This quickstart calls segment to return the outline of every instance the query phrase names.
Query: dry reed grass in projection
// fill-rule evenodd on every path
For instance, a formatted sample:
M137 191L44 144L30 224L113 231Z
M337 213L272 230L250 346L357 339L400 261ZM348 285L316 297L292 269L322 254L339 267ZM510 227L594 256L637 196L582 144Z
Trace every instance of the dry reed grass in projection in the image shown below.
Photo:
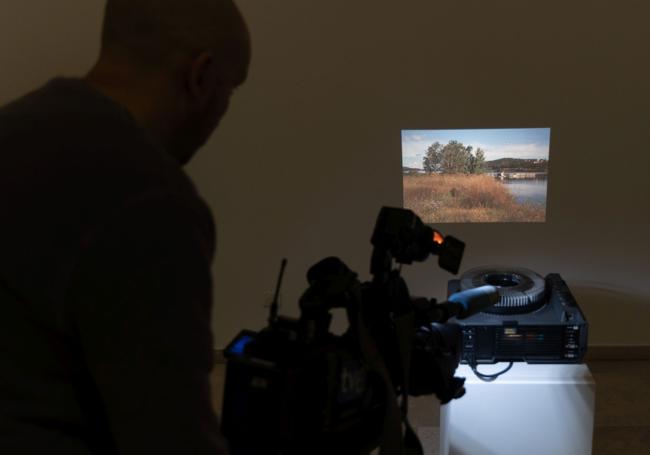
M520 128L516 129L406 130L402 130L402 162L404 207L413 210L426 223L492 222L544 222L546 218L546 209L550 136L550 128Z

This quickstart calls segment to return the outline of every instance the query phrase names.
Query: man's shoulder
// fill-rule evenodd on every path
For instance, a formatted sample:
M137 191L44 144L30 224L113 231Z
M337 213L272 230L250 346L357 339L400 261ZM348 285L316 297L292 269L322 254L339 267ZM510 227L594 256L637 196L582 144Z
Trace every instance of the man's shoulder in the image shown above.
M38 143L47 145L36 150L46 160L48 156L48 150L69 151L81 148L91 160L101 160L101 156L92 149L99 151L110 148L116 148L113 159L120 159L119 148L140 148L144 155L152 149L152 144L147 143L145 134L137 125L127 110L93 89L81 79L54 79L42 87L23 96L0 108L0 140L8 145L2 158L7 158L14 154L15 150Z
M51 211L76 218L83 217L90 224L94 224L110 213L144 198L157 194L176 204L186 204L202 222L211 222L209 211L182 167L172 156L160 147L140 128L127 110L102 94L81 79L54 79L42 87L0 108L0 204L15 205L1 196L11 194L20 195L22 205L44 213Z
M169 191L183 194L189 197L195 195L193 185L178 163L168 154L154 143L142 129L138 127L128 111L93 89L81 79L56 79L0 109L0 161L5 171L20 174L28 170L43 178L59 176L58 182L68 181L84 188L87 192L93 190L124 191L138 193L156 187Z
M55 83L31 93L0 109L0 211L5 216L0 229L0 248L3 252L3 259L0 263L0 274L14 279L20 289L19 279L25 278L24 289L31 288L33 294L52 295L60 282L65 284L67 267L71 268L85 239L100 231L109 223L129 223L138 210L160 216L166 213L177 218L176 227L197 233L209 252L214 248L214 227L210 211L198 195L191 181L182 168L171 156L159 148L119 109L72 83L59 86Z

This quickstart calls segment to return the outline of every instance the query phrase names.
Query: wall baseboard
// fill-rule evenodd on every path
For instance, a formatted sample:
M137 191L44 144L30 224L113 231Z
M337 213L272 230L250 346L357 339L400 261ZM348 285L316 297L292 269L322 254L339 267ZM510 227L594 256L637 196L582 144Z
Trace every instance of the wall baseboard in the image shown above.
M626 346L599 345L597 346L589 346L585 359L586 361L613 360L650 360L650 345ZM224 350L220 349L215 349L214 354L214 358L215 364L225 364Z

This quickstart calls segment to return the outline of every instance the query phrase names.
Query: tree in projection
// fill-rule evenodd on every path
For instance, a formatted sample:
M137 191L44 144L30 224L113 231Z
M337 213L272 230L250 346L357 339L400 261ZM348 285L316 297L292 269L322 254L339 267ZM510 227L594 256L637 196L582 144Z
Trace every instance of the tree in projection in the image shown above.
M440 161L443 145L436 141L436 142L429 147L428 148L423 159L423 168L426 173L430 174L434 172L440 172Z
M485 155L483 150L479 147L473 155L470 155L468 166L468 173L473 174L479 174L485 172L486 169L485 164Z
M479 147L474 154L472 146L466 146L459 141L451 140L444 146L437 141L429 147L423 158L423 167L426 173L461 174L476 174L484 172L485 168L485 152Z

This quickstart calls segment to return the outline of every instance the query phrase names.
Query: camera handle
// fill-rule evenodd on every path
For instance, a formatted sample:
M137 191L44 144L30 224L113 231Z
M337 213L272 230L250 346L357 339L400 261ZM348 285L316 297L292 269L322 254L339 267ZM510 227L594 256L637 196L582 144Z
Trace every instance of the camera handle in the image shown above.
M423 450L420 441L408 420L408 389L410 365L410 355L412 344L412 335L415 325L414 313L405 313L393 320L395 326L396 340L402 365L401 406L398 406L396 390L385 362L362 317L364 310L363 306L359 305L357 315L353 318L359 344L360 352L371 369L382 379L386 396L386 405L379 455L423 455ZM355 300L363 304L360 286L355 291ZM405 431L402 435L402 422L405 427Z
M408 419L408 406L411 363L411 355L413 344L413 337L416 327L416 313L409 296L406 283L397 271L393 270L394 258L390 249L376 244L372 253L370 270L373 277L372 284L376 289L389 289L395 294L390 296L391 306L388 310L393 314L391 319L395 332L395 340L398 356L399 378L400 406L398 407L396 393L391 378L388 378L392 394L388 401L388 408L382 442L380 449L380 455L390 454L423 455L423 449L421 443ZM398 416L392 414L400 412ZM404 423L404 431L401 430Z
M379 443L380 455L422 455L423 451L419 440L407 419L408 409L408 386L410 366L410 355L415 327L415 315L409 300L405 310L390 318L395 330L395 344L398 357L399 377L393 378L382 354L367 324L366 316L377 311L377 301L363 298L365 289L356 276L339 258L329 257L312 266L308 272L309 287L300 299L301 321L306 336L304 342L313 343L328 331L329 318L325 317L332 308L341 307L346 309L348 322L358 346L362 358L369 368L382 382L385 395L386 406L384 412L382 435ZM393 281L395 290L406 290L406 285L398 274L390 272L393 257L384 249L372 256L382 262L374 271L386 270L386 275L376 276L373 284L382 290L388 281ZM400 395L401 407L398 403L398 391ZM394 379L398 380L399 384L393 384ZM402 423L406 429L403 435Z

